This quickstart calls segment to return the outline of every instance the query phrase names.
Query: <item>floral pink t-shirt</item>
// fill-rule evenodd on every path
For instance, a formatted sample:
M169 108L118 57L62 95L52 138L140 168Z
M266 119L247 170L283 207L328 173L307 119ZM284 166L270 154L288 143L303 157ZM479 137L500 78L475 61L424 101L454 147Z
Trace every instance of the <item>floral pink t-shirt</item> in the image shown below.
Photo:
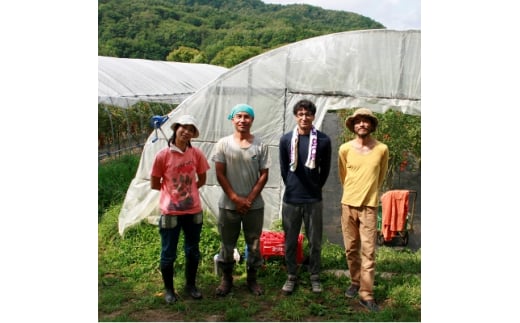
M151 176L162 178L160 194L160 209L162 214L176 215L191 214L195 214L202 211L202 207L197 184L197 175L206 172L210 167L205 156L201 150L195 147L188 147L184 153L177 150L166 147L157 153L152 168Z

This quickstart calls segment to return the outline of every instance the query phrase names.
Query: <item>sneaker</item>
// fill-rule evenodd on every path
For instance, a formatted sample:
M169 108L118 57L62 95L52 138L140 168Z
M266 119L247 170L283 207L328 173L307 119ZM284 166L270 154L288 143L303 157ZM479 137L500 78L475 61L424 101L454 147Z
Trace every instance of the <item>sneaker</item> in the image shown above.
M311 282L312 292L317 293L321 293L322 291L322 286L320 282L319 277L318 275L311 275Z
M356 296L358 292L360 287L357 285L350 285L350 286L345 292L345 296L351 298L355 297Z
M360 300L359 302L362 306L366 308L372 312L377 312L379 311L379 307L378 306L375 302L374 300L370 300L364 301L365 300Z
M172 304L176 302L177 300L174 290L168 289L165 291L165 295L164 297L167 304Z
M197 288L195 285L186 285L185 288L185 292L190 295L193 299L200 299L202 298L202 294L201 293Z
M296 275L288 275L288 278L284 284L282 288L282 290L286 295L290 295L294 290L296 283L297 278Z

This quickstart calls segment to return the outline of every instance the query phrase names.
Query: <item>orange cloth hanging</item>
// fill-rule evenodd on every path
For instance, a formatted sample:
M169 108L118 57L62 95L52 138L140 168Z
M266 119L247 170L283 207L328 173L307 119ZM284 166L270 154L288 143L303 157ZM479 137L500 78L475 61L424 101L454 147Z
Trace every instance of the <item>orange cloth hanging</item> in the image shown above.
M388 191L381 196L382 210L382 233L385 241L390 241L395 236L397 232L405 231L406 219L408 213L409 201L409 190L391 190L393 191Z

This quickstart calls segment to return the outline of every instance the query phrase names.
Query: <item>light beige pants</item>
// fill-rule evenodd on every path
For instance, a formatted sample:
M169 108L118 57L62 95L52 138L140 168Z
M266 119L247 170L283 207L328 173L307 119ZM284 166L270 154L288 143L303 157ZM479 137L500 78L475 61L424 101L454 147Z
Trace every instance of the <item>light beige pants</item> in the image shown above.
M354 207L348 205L342 204L342 209L341 222L346 256L352 284L360 286L359 293L359 297L364 300L374 300L373 289L375 273L375 251L377 235L377 208L368 206Z

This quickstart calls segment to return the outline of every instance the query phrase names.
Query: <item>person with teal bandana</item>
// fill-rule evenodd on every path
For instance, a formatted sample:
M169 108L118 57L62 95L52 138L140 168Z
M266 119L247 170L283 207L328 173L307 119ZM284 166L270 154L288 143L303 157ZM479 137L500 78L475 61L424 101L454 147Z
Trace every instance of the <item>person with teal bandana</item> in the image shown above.
M218 230L221 239L218 265L223 273L221 283L216 290L217 296L225 296L230 293L233 285L233 273L235 262L233 255L242 227L248 254L246 263L247 269L247 286L254 295L262 295L263 291L257 282L257 271L264 264L259 249L264 217L264 203L261 193L268 179L268 171L271 163L267 144L263 143L260 138L251 133L251 129L254 119L254 111L252 107L246 104L239 104L233 107L228 117L234 127L234 133L218 140L212 160L215 164L216 175L223 192L219 200Z

